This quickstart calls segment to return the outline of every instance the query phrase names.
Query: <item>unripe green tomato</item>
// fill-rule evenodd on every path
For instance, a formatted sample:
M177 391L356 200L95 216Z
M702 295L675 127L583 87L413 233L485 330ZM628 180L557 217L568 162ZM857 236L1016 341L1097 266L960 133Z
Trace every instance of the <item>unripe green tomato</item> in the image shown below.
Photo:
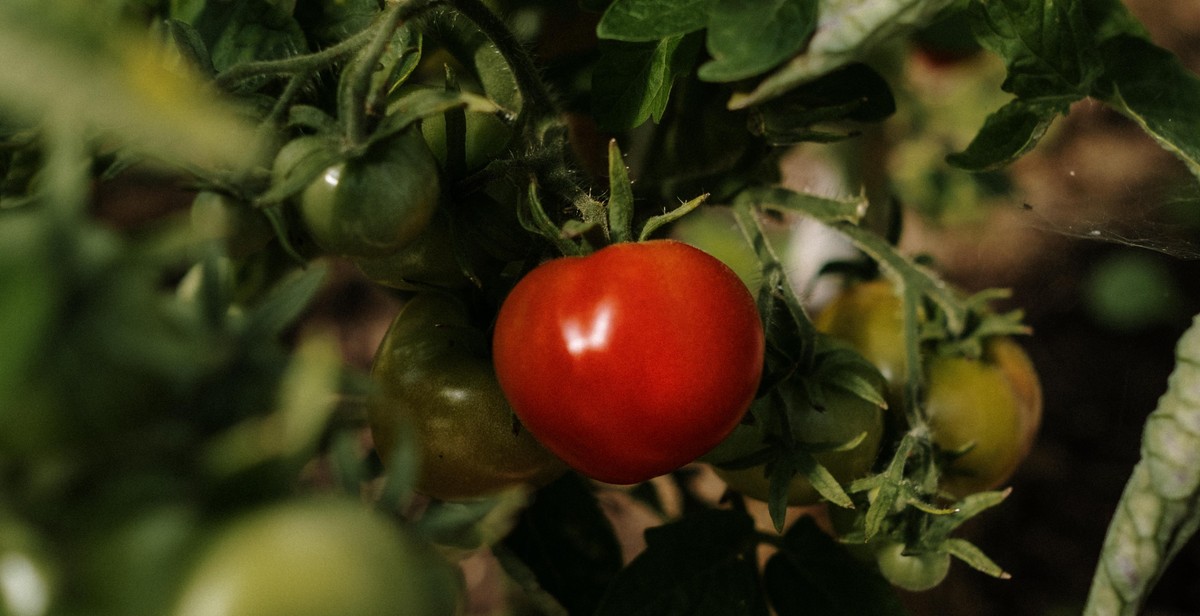
M884 429L883 410L874 404L844 390L829 388L826 393L826 408L819 410L806 408L789 413L793 433L801 443L816 444L839 444L849 442L865 433L865 438L853 448L843 451L827 451L814 453L814 457L843 486L869 473L878 455ZM733 490L760 501L769 502L770 480L763 465L744 469L725 469L718 466L715 471ZM703 459L718 464L736 458L735 449L741 449L742 456L764 446L757 428L740 425L731 436ZM811 505L821 501L821 496L806 477L797 474L790 483L787 502L789 506ZM787 394L793 397L805 395L798 386Z
M172 615L179 616L327 616L335 614L362 616L448 616L456 613L460 584L455 571L429 548L391 521L350 500L316 499L283 503L246 514L217 531L188 576Z
M890 283L881 279L852 285L841 292L815 316L813 322L818 330L847 343L878 368L894 393L900 391L907 377L905 350L903 335L904 328L901 304Z
M1011 476L1031 448L1041 411L1040 387L1027 357L1017 344L1009 339L997 338L988 341L984 357L978 360L961 357L936 357L931 359L928 366L930 377L925 398L927 415L934 442L945 452L956 452L969 447L963 455L954 459L943 469L942 488L958 497L998 487Z
M512 131L500 118L492 114L465 111L464 171L468 173L480 170L492 161L505 154ZM447 140L445 114L438 114L421 119L421 131L433 154L441 167L445 168L447 161Z
M948 573L950 566L950 554L943 552L928 552L909 554L905 553L906 547L902 542L882 544L875 552L876 561L882 575L893 585L911 591L922 591L931 589L941 583Z
M456 253L449 222L446 218L435 214L428 227L411 243L394 254L379 258L354 258L354 262L369 279L378 284L400 290L415 291L432 286L448 289L466 288L470 283L459 262Z
M436 208L440 194L440 183L436 162L420 133L412 128L373 144L362 156L334 164L323 171L299 194L299 210L301 218L313 239L322 250L337 255L355 257L382 257L394 253L410 243L426 228ZM311 149L329 147L329 141L321 137L301 137L286 145L277 158L277 176L287 173L287 161L301 161Z
M420 455L418 491L441 500L458 500L482 497L519 485L541 486L565 472L565 465L515 422L514 415L499 386L489 355L486 335L470 321L466 304L452 295L432 291L421 293L409 300L394 321L377 351L372 369L375 391L368 399L367 410L373 438L382 459L388 464L403 432L414 431Z

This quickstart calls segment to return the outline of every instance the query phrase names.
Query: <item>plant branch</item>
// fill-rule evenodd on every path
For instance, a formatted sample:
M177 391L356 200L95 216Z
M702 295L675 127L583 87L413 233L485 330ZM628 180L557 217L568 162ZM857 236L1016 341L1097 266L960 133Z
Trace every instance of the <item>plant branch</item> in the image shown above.
M358 50L369 42L373 34L373 28L369 27L335 45L314 53L277 60L255 61L235 65L218 75L215 80L216 85L226 90L239 82L258 77L276 77L299 74L312 73L337 60Z
M350 73L347 77L348 88L342 94L339 101L339 112L346 124L346 135L352 144L360 144L365 140L367 129L367 114L365 106L373 75L396 30L407 20L441 3L445 0L411 0L406 2L399 2L386 9L378 23L371 27L374 31L365 47L350 69Z
M524 118L558 117L558 110L548 88L541 79L533 59L500 18L478 0L448 0L449 4L473 22L486 37L491 40L512 70L519 89L522 95L522 104L518 126Z

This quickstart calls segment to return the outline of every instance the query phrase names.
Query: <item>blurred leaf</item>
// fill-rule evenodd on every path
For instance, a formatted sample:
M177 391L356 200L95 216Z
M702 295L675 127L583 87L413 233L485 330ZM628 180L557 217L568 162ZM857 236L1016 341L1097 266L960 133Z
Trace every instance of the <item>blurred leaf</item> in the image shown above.
M511 535L504 540L505 547L523 562L536 578L537 583L573 614L593 614L606 589L622 566L621 550L609 521L601 509L587 481L574 473L568 474L536 492L529 507L523 512Z
M599 38L631 42L646 42L683 35L703 28L708 24L710 8L716 0L615 0L606 10L597 28Z
M803 616L814 614L825 616L902 616L907 613L889 584L878 572L858 561L834 540L818 529L810 517L803 517L796 522L785 536L781 550L767 562L763 575L763 582L772 606L780 616Z
M213 66L219 73L242 62L279 59L306 52L307 46L304 35L295 19L274 3L267 0L232 0L223 2L183 3L191 6L173 8L172 16L193 26L209 50Z
M706 45L712 59L698 68L699 78L710 81L727 82L748 78L770 69L793 55L805 45L816 26L817 0L714 0L709 17Z
M0 107L33 121L56 123L68 120L129 145L148 155L174 163L204 166L245 166L255 150L253 132L235 111L186 66L171 66L168 51L142 33L105 27L81 14L56 19L20 10L23 4L0 4L0 56L11 60L0 64Z
M327 268L318 264L281 281L262 302L250 312L246 328L247 335L252 338L260 336L270 338L276 336L293 323L303 312L322 284Z
M759 587L757 566L753 558L755 541L753 521L745 512L709 509L695 512L677 521L646 530L647 548L617 575L597 612L597 616L736 616L741 615L766 616L768 612Z
M438 501L431 503L416 524L416 529L434 544L470 550L491 545L505 537L517 522L519 516L528 503L527 495L523 489L511 489L486 499L460 502Z
M376 0L335 0L315 2L296 2L295 18L304 28L308 38L312 40L314 44L331 45L341 41L365 29L380 12L380 3Z

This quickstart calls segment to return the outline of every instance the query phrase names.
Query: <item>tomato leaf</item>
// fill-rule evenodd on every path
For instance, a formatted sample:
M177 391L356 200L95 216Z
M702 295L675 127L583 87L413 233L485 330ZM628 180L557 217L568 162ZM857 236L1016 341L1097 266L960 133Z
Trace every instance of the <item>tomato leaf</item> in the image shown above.
M739 193L735 200L735 204L756 207L768 208L805 214L827 224L844 222L857 223L866 212L867 202L865 195L846 200L834 199L772 186L755 186L746 189Z
M248 316L244 331L251 337L261 336L270 337L277 335L293 323L302 313L323 283L327 270L326 266L318 264L282 280L261 303L254 307Z
M947 540L943 545L944 549L953 556L961 560L976 570L999 579L1010 579L1011 575L988 557L976 546L964 539L954 538Z
M623 565L621 551L608 518L604 514L588 482L575 473L568 474L538 491L529 506L521 515L513 531L503 542L503 547L519 559L537 579L529 580L554 597L573 614L593 614L605 591ZM501 558L502 563L514 578L520 577L513 572L511 563Z
M606 10L597 27L597 34L600 38L632 42L647 42L685 34L704 28L708 24L710 8L716 0L615 0Z
M607 205L609 234L614 243L633 241L633 231L634 199L632 186L624 159L615 139L609 141L608 151L609 199Z
M639 235L638 241L645 241L651 237L656 231L664 226L676 221L680 219L690 212L694 210L706 201L709 196L708 194L703 194L693 199L666 213L649 218L644 225Z
M736 93L729 101L730 109L741 109L766 102L842 66L868 58L874 50L909 33L915 28L927 23L957 0L889 0L873 2L863 2L840 0L821 0L817 12L821 19L804 53L796 56L761 80L751 91Z
M194 27L210 51L213 66L219 73L235 65L253 61L279 59L306 52L308 46L303 32L294 18L269 0L236 0L232 2L179 3L192 5L189 10L175 7L172 16Z
M714 0L709 17L706 45L712 59L700 67L697 74L701 79L720 82L730 82L754 76L773 67L794 54L805 44L816 27L817 0Z
M1088 1L1005 0L998 2L974 2L969 9L978 41L1005 59L1009 74L1002 87L1018 97L990 116L965 151L948 157L950 163L970 170L985 170L1005 165L1031 149L1056 117L1067 113L1070 104L1091 95L1136 122L1165 149L1179 157L1194 175L1200 177L1200 121L1192 111L1200 105L1200 79L1168 52L1148 42L1143 29L1117 1ZM1164 90L1163 83L1173 84Z
M668 99L676 78L687 69L698 50L699 38L674 35L649 43L603 42L600 46L600 57L592 76L592 112L601 128L608 130L623 130L635 127L650 119L658 123L667 107Z
M896 104L888 83L878 72L861 62L856 62L801 85L784 95L758 106L753 110L751 130L763 136L773 145L784 145L808 141L826 141L854 136L853 123L881 121L896 112ZM827 127L817 131L816 126Z
M752 558L747 558L747 551L754 546L754 522L745 512L726 510L701 510L665 525L648 529L646 533L647 548L623 569L614 580L597 611L595 616L683 616L687 615L736 616L766 616L767 608L759 590L757 568Z
M796 521L785 536L780 551L769 559L763 571L763 582L772 606L780 616L802 616L812 614L827 616L859 616L865 614L881 616L903 616L906 612L892 588L876 571L859 562L834 540L817 528L811 517L803 517Z
M1175 155L1185 163L1194 176L1200 177L1200 117L1194 111L1200 107L1200 78L1188 69L1173 55L1141 38L1130 36L1121 36L1105 42L1101 49L1108 70L1105 82L1097 89L1105 102L1134 121L1163 148Z

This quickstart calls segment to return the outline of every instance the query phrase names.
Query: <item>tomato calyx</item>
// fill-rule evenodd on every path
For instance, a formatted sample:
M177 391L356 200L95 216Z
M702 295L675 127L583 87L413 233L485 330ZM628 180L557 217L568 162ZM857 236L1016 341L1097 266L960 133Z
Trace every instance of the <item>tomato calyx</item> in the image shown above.
M766 392L755 401L743 422L728 439L702 459L717 467L718 474L735 490L767 502L777 529L781 529L786 507L828 501L840 507L854 507L847 491L851 482L868 474L874 465L883 435L883 410L887 406L882 394L883 380L877 370L854 352L832 345L826 337L817 340L827 347L811 356L811 367L793 366L784 376L776 378Z

